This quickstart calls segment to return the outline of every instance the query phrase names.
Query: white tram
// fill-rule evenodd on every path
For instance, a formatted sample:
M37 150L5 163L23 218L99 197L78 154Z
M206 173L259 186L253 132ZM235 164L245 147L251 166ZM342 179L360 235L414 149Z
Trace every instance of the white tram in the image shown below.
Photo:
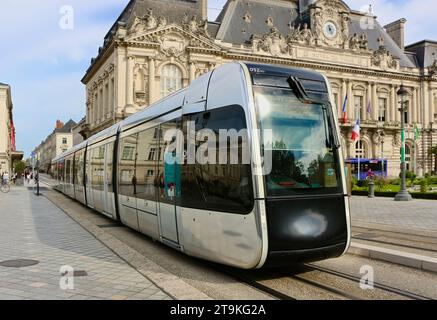
M231 63L222 66L196 79L192 84L99 133L53 160L53 172L57 182L56 189L97 211L189 255L236 267L248 269L312 261L337 257L345 253L350 243L350 218L336 110L332 101L329 83L323 75L304 70L265 65ZM237 152L238 162L187 161L190 154L204 153L205 144L220 151ZM223 130L234 130L240 134L236 144L218 135ZM207 151L209 161L222 157L220 152ZM250 163L242 161L245 146L250 151ZM206 131L210 133L205 137L198 133ZM169 138L168 132L175 132Z

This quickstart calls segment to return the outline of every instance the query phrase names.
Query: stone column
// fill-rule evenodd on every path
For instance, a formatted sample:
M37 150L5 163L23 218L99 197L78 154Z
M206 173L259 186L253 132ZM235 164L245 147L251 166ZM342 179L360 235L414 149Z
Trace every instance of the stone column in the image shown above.
M428 86L427 83L423 83L422 101L423 125L424 128L428 128L429 124L429 100Z
M401 119L400 111L397 109L399 109L399 105L398 101L397 92L399 88L396 84L394 87L393 95L394 103L395 120L400 123Z
M434 123L434 115L435 111L434 98L434 93L433 89L430 84L429 89L429 121L430 123Z
M348 118L354 123L356 120L358 115L355 115L354 101L354 97L352 87L352 81L350 80L349 79L347 83L348 85L348 103L347 107L348 113Z
M155 100L155 60L151 58L149 60L149 68L148 66L149 72L149 84L148 88L149 104L150 106Z
M364 110L365 108L363 120L367 119L372 120L373 118L373 112L374 108L373 103L373 89L374 83L372 82L368 82L366 98L364 102L365 106L364 107ZM369 102L370 102L372 109L372 114L370 114L367 112L367 108L369 104Z
M134 104L134 99L133 95L134 87L133 89L134 82L133 75L134 61L134 57L130 55L127 58L126 80L126 103L127 107L132 107Z
M342 87L341 96L342 94L341 101L341 105L339 107L339 113L342 115L339 117L343 117L343 106L344 102L347 92L347 83L344 79L342 82ZM348 117L350 116L348 113Z
M378 96L377 89L377 83L373 83L372 86L372 114L373 120L378 120L378 118L379 112L378 114L379 106Z
M195 80L195 72L196 70L195 63L191 62L189 66L189 71L190 83Z
M418 122L417 119L417 88L415 87L413 87L412 102L411 101L412 109L412 123L414 123Z
M396 113L395 107L396 107L395 103L396 99L395 87L392 83L391 87L390 98L390 100L387 106L388 110L387 111L390 115L390 121L394 121L396 120L395 111Z

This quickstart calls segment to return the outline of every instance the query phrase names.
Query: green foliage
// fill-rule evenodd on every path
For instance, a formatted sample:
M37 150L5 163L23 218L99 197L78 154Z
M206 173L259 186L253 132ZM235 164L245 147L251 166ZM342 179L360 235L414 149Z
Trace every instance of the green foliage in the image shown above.
M23 161L18 161L14 163L14 169L15 173L17 173L19 177L20 177L23 172L24 174L24 172L26 168L26 163Z
M424 180L423 178L420 184L420 189L421 193L426 193L428 190L428 181L426 180L429 180L425 178Z
M428 179L428 183L431 185L436 185L437 183L437 176L429 176Z
M353 176L352 176L351 181L351 185L352 189L356 188L354 187L357 186L358 180Z
M385 189L389 184L389 181L383 177L376 177L374 181L376 186L377 190L381 191Z
M400 185L400 178L395 178L397 179L390 180L389 183L393 185Z
M357 182L357 186L360 187L368 187L368 180L360 180Z

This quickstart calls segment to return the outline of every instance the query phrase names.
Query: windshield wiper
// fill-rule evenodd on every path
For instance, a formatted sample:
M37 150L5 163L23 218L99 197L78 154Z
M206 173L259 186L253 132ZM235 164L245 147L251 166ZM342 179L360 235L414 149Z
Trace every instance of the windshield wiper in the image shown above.
M314 101L313 100L309 98L309 97L305 89L302 85L298 78L291 76L287 79L288 84L289 82L290 87L295 93L298 98L299 99L304 102L310 103Z
M335 134L334 133L336 129L335 122L333 117L334 117L331 106L327 107L328 106L324 105L323 108L325 111L326 115L328 119L329 125L330 128L328 129L329 133L330 146L333 148L339 149L340 147L341 146L337 135Z

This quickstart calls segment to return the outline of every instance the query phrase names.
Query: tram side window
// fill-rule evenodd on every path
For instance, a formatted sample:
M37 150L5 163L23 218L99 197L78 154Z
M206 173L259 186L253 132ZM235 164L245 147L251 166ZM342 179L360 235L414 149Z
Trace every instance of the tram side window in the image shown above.
M157 133L159 128L151 128L143 131L138 134L138 154L136 164L137 190L137 198L156 201L156 192L154 182L155 184L155 174L157 170L157 165L158 157L155 153L151 157L151 150L156 150L159 146L159 136Z
M70 179L70 175L71 161L68 157L66 160L66 168L65 179L66 183L70 183L71 182Z
M195 164L190 164L185 160L182 169L182 206L217 211L231 212L239 214L245 214L251 211L254 203L251 171L247 131L245 116L243 109L239 106L229 106L207 112L184 117L183 126L185 141L185 150L187 150L188 123L195 124L195 131L198 132L203 129L208 129L215 139L216 154L209 157L209 150L205 153L209 158L208 164L200 164L197 160ZM195 141L196 154L200 153L199 148L207 141L206 137L203 141ZM221 136L219 130L226 130L229 136ZM219 145L220 137L223 142L224 148L220 150ZM238 155L237 160L234 155ZM232 129L235 133L231 134Z
M114 142L111 142L106 145L106 183L108 187L108 191L111 192L113 191L113 158L114 146Z
M137 181L135 169L135 166L137 154L137 133L120 139L120 154L118 166L119 174L119 188L118 193L125 196L134 197L136 193L136 187Z
M103 191L104 189L103 182L104 166L104 162L105 146L101 146L95 148L91 150L91 184L93 189Z
M154 184L157 189L159 201L164 203L175 204L175 201L180 199L181 191L181 178L180 161L177 160L176 155L176 150L171 150L170 145L175 142L176 137L171 141L166 141L163 139L160 140L159 148L153 148L150 150L149 157L159 160L158 165L158 170ZM181 119L166 122L160 126L160 133L161 131L164 138L167 132L171 131L174 133L179 126Z
M82 151L78 151L75 156L75 163L74 167L75 175L75 185L79 186L83 186L83 176L84 156L84 150L80 150Z

